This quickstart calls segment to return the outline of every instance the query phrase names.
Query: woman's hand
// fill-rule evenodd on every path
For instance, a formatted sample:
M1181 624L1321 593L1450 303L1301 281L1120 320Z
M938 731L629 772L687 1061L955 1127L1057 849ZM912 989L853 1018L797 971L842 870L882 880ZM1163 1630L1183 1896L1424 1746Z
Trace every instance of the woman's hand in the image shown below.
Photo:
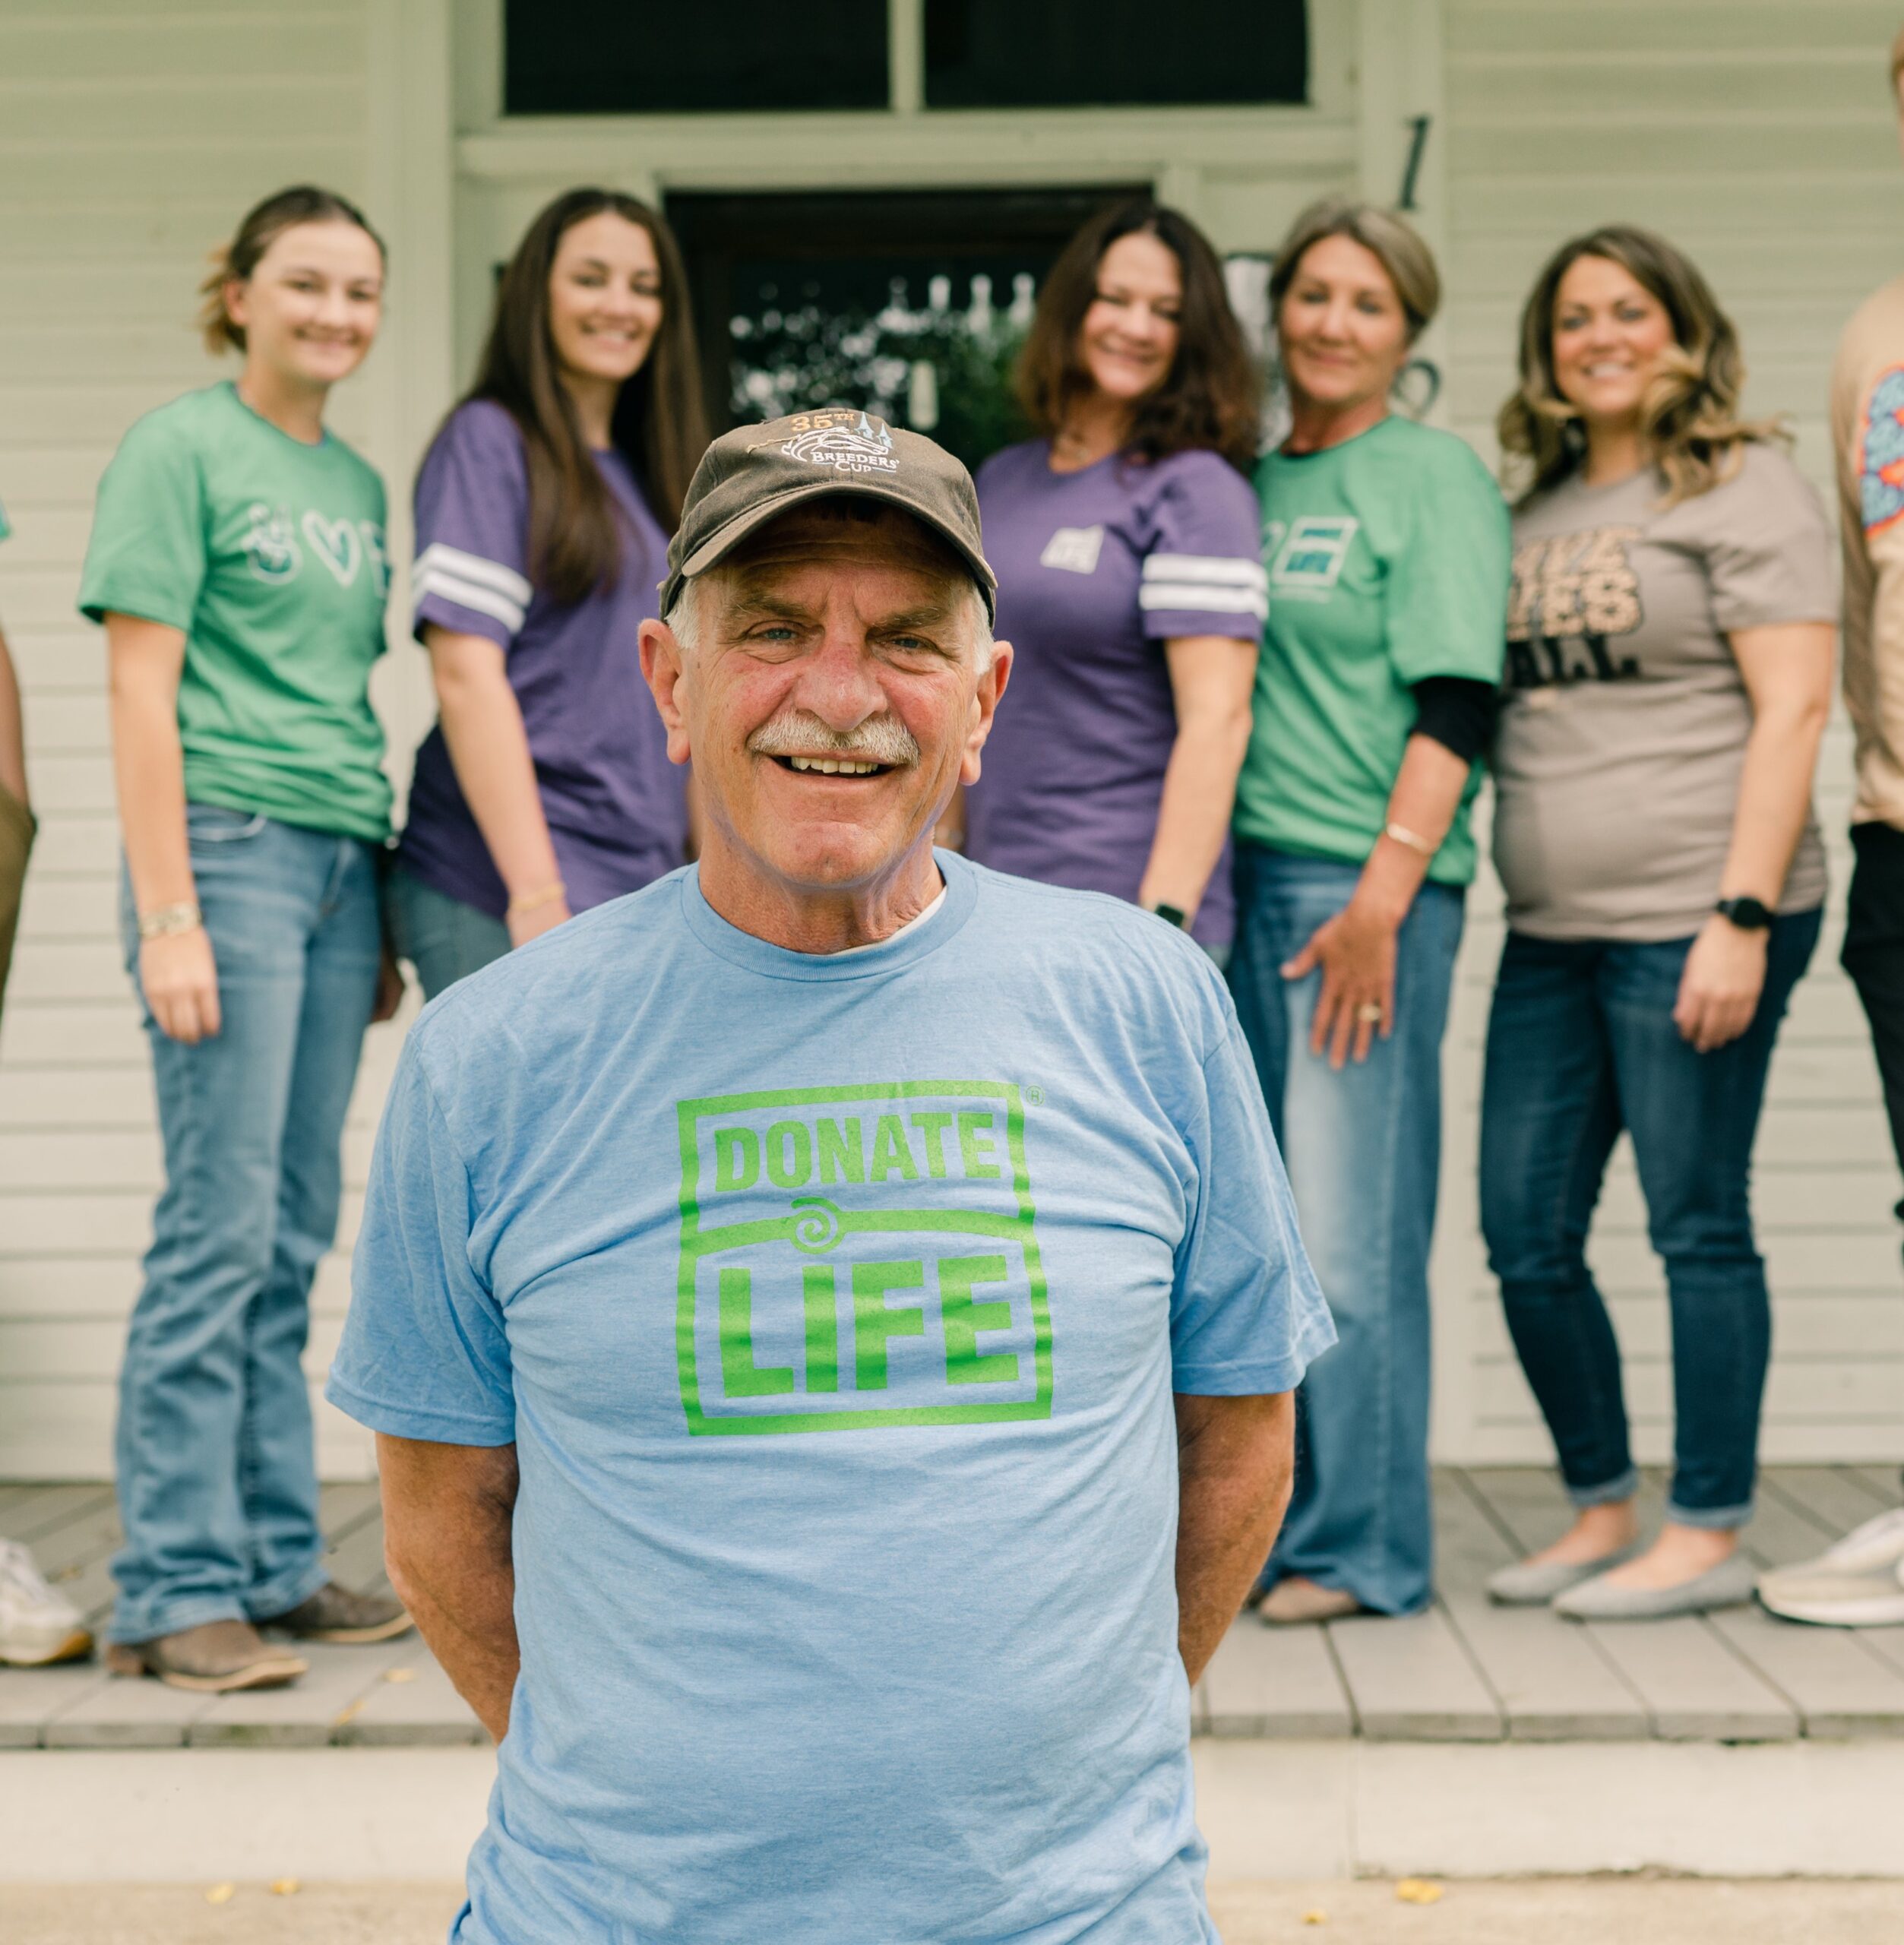
M568 921L573 916L565 897L558 897L520 910L511 910L505 918L512 947L517 947Z
M383 1023L394 1018L401 1005L404 995L405 984L398 961L387 944L381 955L371 1023Z
M1317 1055L1327 1050L1331 1066L1339 1071L1348 1058L1365 1061L1376 1033L1386 1039L1391 1032L1397 935L1402 918L1357 895L1343 911L1318 928L1298 954L1280 968L1286 979L1299 980L1319 966L1323 981L1312 1017L1309 1048Z
M215 957L208 935L201 925L189 931L148 938L141 943L138 961L140 984L147 1005L162 1032L174 1040L191 1045L218 1034L222 1026Z
M1747 1029L1756 1013L1766 974L1769 935L1763 930L1740 928L1716 913L1706 920L1687 955L1672 1019L1682 1036L1700 1053L1713 1052L1735 1039Z

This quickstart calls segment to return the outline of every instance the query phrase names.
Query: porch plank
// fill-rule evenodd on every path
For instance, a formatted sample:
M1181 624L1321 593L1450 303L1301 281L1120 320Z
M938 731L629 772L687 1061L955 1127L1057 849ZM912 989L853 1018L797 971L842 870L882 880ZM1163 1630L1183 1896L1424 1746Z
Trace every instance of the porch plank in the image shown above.
M334 1545L368 1520L381 1514L378 1484L375 1480L332 1483L320 1487L318 1524Z
M62 1525L113 1504L113 1491L110 1486L93 1484L42 1485L11 1508L7 1516L7 1537L36 1548L41 1540L56 1531Z
M1861 1643L1855 1632L1783 1623L1752 1605L1709 1615L1710 1624L1760 1676L1789 1699L1798 1711L1806 1736L1820 1740L1904 1734L1904 1674Z
M1363 1735L1373 1740L1495 1741L1503 1738L1504 1725L1500 1705L1475 1670L1447 1614L1438 1607L1408 1618L1359 1616L1328 1624L1329 1636L1339 1660Z
M48 1722L75 1705L87 1693L105 1680L102 1670L91 1662L75 1662L52 1667L0 1669L0 1748L30 1748L42 1746Z
M426 1655L406 1666L413 1671L413 1679L400 1682L378 1681L337 1725L334 1740L349 1744L471 1744L487 1741L487 1732L435 1660Z
M383 1522L379 1510L375 1516L356 1523L333 1543L324 1558L325 1569L337 1583L357 1592L388 1592L389 1588L383 1559Z
M1570 1626L1544 1608L1501 1607L1488 1599L1484 1584L1487 1574L1519 1557L1468 1490L1463 1474L1452 1471L1437 1473L1434 1487L1442 1605L1501 1704L1510 1738L1529 1741L1645 1739L1651 1733L1647 1711L1585 1631Z
M115 1677L101 1673L99 1680L68 1707L49 1719L43 1740L48 1748L120 1748L177 1747L184 1743L189 1725L210 1706L215 1697L178 1690L150 1677Z
M341 1722L371 1694L389 1669L428 1656L421 1640L413 1635L400 1640L367 1647L318 1643L301 1644L299 1650L311 1663L309 1672L288 1687L242 1692L220 1697L189 1724L185 1740L193 1747L302 1747L327 1745L335 1738Z
M1814 1556L1850 1530L1880 1513L1897 1506L1904 1497L1894 1489L1888 1497L1880 1496L1855 1468L1818 1466L1769 1469L1762 1477L1761 1503L1775 1501L1792 1508L1819 1529L1817 1542L1810 1551Z
M1219 1737L1344 1738L1354 1733L1352 1711L1324 1630L1314 1626L1270 1628L1248 1612L1233 1624L1208 1667L1202 1682L1207 1732Z
M1737 1657L1702 1618L1685 1616L1654 1621L1580 1624L1599 1647L1646 1705L1655 1735L1664 1740L1758 1741L1795 1739L1800 1729L1798 1713L1789 1700Z

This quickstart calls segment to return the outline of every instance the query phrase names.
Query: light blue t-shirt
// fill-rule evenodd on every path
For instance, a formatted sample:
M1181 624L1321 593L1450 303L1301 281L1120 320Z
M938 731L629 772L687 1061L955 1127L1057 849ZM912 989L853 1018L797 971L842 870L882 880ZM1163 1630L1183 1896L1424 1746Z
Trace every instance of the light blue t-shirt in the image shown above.
M1333 1339L1235 1014L1206 955L1178 932L1115 899L1016 881L942 854L947 897L929 922L839 959L793 954L733 928L709 907L691 868L581 916L457 985L427 1010L410 1036L384 1115L331 1399L364 1424L410 1439L517 1447L521 1480L513 1536L522 1672L456 1939L467 1945L1200 1945L1216 1937L1204 1905L1172 1571L1178 1492L1172 1395L1283 1393Z

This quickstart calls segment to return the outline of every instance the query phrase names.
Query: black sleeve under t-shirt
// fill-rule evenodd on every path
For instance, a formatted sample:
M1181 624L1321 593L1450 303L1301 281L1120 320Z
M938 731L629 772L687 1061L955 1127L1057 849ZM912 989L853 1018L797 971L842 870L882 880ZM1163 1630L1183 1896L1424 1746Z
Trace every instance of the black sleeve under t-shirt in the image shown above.
M1494 684L1472 678L1441 675L1427 678L1410 686L1418 710L1413 732L1435 739L1463 761L1471 763L1483 752L1491 737L1498 706L1498 691Z

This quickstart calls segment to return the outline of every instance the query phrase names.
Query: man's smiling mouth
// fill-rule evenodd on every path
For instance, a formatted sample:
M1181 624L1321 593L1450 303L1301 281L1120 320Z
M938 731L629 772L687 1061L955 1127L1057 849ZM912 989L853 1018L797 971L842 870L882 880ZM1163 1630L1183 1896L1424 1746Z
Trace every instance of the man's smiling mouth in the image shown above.
M859 776L884 774L892 766L849 757L776 755L771 759L784 768L802 773L814 773Z

